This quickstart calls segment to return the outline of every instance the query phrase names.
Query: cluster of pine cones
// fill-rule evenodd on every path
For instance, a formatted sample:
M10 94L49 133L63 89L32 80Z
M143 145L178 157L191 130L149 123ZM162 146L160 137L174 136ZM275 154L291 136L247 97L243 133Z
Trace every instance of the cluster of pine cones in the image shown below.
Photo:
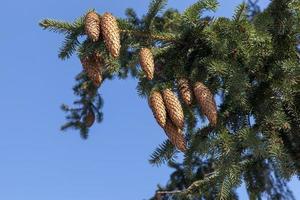
M120 42L120 32L116 18L110 13L105 13L101 16L94 11L91 11L86 14L84 21L85 32L91 42L98 42L102 38L105 44L108 51L113 58L119 57L121 45ZM103 80L103 74L105 63L101 53L96 51L90 55L85 57L80 58L83 69L87 76L92 82L96 88L100 87ZM88 109L85 117L83 120L86 126L90 127L94 124L95 120L95 114L93 109Z
M153 90L150 94L149 99L149 105L157 122L165 131L169 139L176 148L183 152L187 151L186 150L186 143L183 132L184 124L184 115L182 106L179 100L176 95L171 89L166 89L161 92ZM216 126L217 122L217 108L215 100L213 95L210 91L204 84L200 82L195 82L193 89L191 86L188 79L184 78L178 79L178 89L184 103L191 107L195 97L200 107L202 112L208 119L212 126ZM154 59L150 49L142 48L140 52L140 63L143 70L148 80L152 80L154 76Z
M185 120L182 106L176 94L170 89L166 89L162 91L152 91L149 97L149 104L158 123L165 131L169 139L176 148L183 152L187 150L186 141L183 132ZM120 32L116 18L109 13L105 13L101 16L92 10L85 16L85 31L89 39L93 42L97 42L102 37L108 51L113 58L119 58L121 46L120 41ZM195 98L200 106L202 113L206 115L212 126L215 126L217 122L217 107L213 95L207 87L203 83L199 82L195 83L193 89L190 84L188 79L183 78L178 81L178 86L179 92L184 102L189 106L191 106ZM84 58L81 58L81 62L87 75L96 87L100 87L102 80L102 75L103 67L105 64L100 52L94 52L93 54ZM150 48L141 48L139 55L140 59L140 64L147 79L151 81L154 77L155 68L154 65L154 57ZM95 117L92 112L89 112L86 121L90 127L93 123Z
M166 134L173 145L182 152L186 152L186 143L183 132L184 124L184 115L182 106L179 100L176 95L171 89L165 89L161 92L157 91L151 91L149 98L149 105L158 124L165 130ZM205 114L212 126L216 126L217 122L217 107L213 95L207 87L203 83L199 82L195 83L193 91L191 88L189 83L187 79L181 79L178 81L179 91L183 100L187 105L191 106L195 95L197 101L200 106L202 113Z
M105 13L101 16L94 11L90 11L86 16L84 22L85 27L85 31L89 39L93 42L97 42L101 37L101 34L107 49L112 57L115 58L119 57L121 47L120 40L120 32L116 18L110 13ZM103 71L104 61L101 56L100 52L96 52L91 55L84 58L81 58L81 62L85 72L89 78L97 88L100 86L103 79L102 76Z

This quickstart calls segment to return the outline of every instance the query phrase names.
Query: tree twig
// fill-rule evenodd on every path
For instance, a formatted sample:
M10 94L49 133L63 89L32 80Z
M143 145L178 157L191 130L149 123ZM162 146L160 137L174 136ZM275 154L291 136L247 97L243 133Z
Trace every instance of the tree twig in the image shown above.
M161 200L161 196L163 195L172 194L178 194L187 195L191 194L198 188L202 185L212 180L213 179L217 178L219 176L219 172L218 171L214 171L216 172L213 172L206 174L204 178L200 180L194 182L187 188L183 190L165 191L160 191L156 192L156 196L157 200ZM244 160L240 162L241 166L244 166L248 164L252 159L248 157Z
M141 37L146 37L156 40L166 41L170 42L174 42L175 44L175 42L179 43L178 42L175 36L165 35L154 34L152 33L140 31L132 30L126 30L124 29L119 31L122 33L130 34Z
M174 194L185 194L183 195L191 194L193 190L194 190L198 187L214 178L218 176L218 174L217 172L214 172L207 174L205 178L194 182L187 188L183 190L165 191L157 191L156 194L156 200L161 200L161 196L163 195Z

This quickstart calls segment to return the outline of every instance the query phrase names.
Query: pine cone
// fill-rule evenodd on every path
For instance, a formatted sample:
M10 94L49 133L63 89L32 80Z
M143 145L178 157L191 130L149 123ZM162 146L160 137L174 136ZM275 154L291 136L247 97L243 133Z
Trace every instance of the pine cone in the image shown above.
M186 150L186 141L183 134L182 130L177 127L168 119L165 126L165 132L172 144L178 149L183 152L187 151Z
M149 100L149 105L158 124L163 128L165 127L166 123L167 114L163 99L163 98L160 92L154 91L150 93Z
M154 76L154 60L153 55L150 49L146 48L142 48L140 51L140 63L142 68L145 73L148 80L152 80Z
M96 87L98 87L100 86L103 79L102 76L102 72L104 64L104 62L100 54L98 53L94 53L93 55L85 57L86 58L81 59L82 67L83 65L84 70L89 78L93 83Z
M191 105L193 101L193 93L189 83L188 79L182 78L178 80L178 86L180 94L183 100L187 105Z
M116 18L111 14L110 13L106 13L102 16L101 23L101 27L102 33L106 47L110 53L114 58L117 58L119 56L121 47L120 40L120 32Z
M84 122L87 127L90 127L94 124L95 120L95 115L93 110L91 108L87 113L86 118L85 116Z
M213 95L210 91L203 83L199 82L197 82L194 87L194 93L197 100L201 108L202 113L205 115L213 126L216 126L217 122L217 108L215 100Z
M88 13L87 14L85 18L85 31L89 38L94 42L98 41L100 33L100 17L96 12L92 11Z
M173 92L169 89L165 89L163 92L163 97L167 111L169 116L172 121L178 128L183 129L184 125L184 116L182 107L179 100L178 99L174 92Z

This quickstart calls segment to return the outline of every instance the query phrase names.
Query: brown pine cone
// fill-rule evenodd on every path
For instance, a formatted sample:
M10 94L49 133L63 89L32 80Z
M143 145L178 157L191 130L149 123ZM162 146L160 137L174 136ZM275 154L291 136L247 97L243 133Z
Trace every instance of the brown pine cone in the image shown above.
M182 107L175 93L173 92L169 89L165 89L163 92L163 97L167 111L168 114L170 118L174 125L176 125L178 128L183 129L184 125L184 116Z
M167 114L163 99L163 98L160 92L156 91L152 91L149 97L149 105L158 124L163 128L165 127L166 123Z
M85 23L85 31L89 38L94 42L98 41L100 33L100 17L96 12L92 11L88 13L87 14L85 18L84 25Z
M187 151L186 150L186 141L182 130L174 125L171 121L171 120L168 119L165 126L165 132L172 144L178 149L183 152Z
M101 85L103 79L102 76L102 72L104 64L104 62L100 54L98 53L94 53L94 54L81 59L82 67L83 65L84 70L89 78L97 88L98 87Z
M148 80L152 80L154 76L154 60L153 55L150 49L146 48L142 48L140 51L139 58L140 56L140 63L143 70L146 75L146 76Z
M181 96L183 100L187 105L191 105L193 101L193 93L189 83L188 79L182 78L178 80L178 88Z
M202 112L208 119L213 126L216 126L217 122L217 108L215 100L213 95L210 91L203 83L199 82L197 82L194 87L194 93L197 100L200 106Z
M120 41L120 32L116 18L111 14L110 13L106 13L102 16L101 23L101 29L104 40L106 47L112 56L115 58L119 57L120 53L121 46Z
M85 118L84 121L85 125L88 127L90 127L94 124L95 120L95 115L93 110L91 108L87 113Z

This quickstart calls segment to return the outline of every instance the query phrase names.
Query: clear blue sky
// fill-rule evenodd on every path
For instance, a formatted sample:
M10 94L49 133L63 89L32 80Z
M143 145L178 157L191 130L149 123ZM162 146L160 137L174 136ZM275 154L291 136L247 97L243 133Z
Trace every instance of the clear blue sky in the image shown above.
M59 108L62 102L71 103L74 97L71 89L74 83L74 77L80 70L80 64L76 58L63 62L57 58L57 52L62 40L62 36L42 30L38 27L38 22L42 19L47 17L65 20L73 20L90 8L95 8L99 12L109 11L118 16L122 16L126 7L133 7L140 14L146 12L148 1L134 0L121 1L117 0L28 0L24 1L16 0L2 0L0 10L1 25L0 36L0 89L1 93L0 106L1 113L0 118L1 129L0 150L0 200L135 200L146 199L152 195L158 183L165 184L171 171L165 167L158 168L150 165L147 161L154 148L165 139L165 135L155 122L145 100L138 97L135 90L136 80L121 81L117 80L106 82L100 91L105 100L104 110L105 118L103 123L92 128L89 140L83 142L76 131L60 132L59 127L64 121L64 114ZM231 16L235 5L241 2L240 0L223 0L217 15ZM168 5L182 10L195 0L171 0ZM290 185L295 189L300 184L295 181ZM267 5L268 0L260 0L263 6ZM245 192L241 191L241 195L246 199Z

